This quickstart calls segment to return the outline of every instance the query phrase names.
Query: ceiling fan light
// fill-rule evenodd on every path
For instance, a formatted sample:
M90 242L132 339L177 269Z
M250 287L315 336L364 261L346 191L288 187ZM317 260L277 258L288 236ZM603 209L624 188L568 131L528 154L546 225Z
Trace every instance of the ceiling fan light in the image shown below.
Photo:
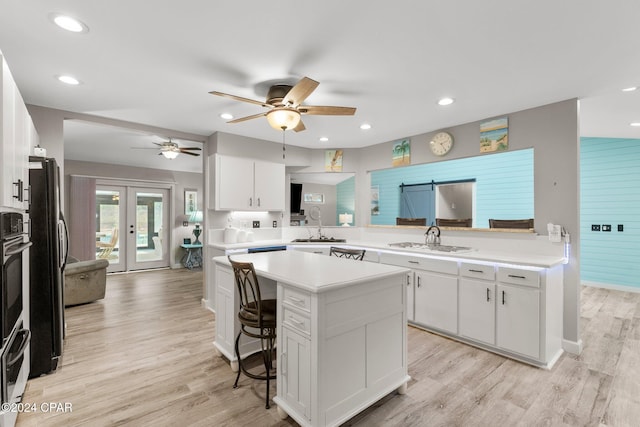
M174 159L178 157L179 151L167 150L166 151L162 151L163 156L168 159Z
M297 110L289 108L275 108L267 113L266 117L271 127L277 130L286 130L295 128L299 124L301 119L300 114Z

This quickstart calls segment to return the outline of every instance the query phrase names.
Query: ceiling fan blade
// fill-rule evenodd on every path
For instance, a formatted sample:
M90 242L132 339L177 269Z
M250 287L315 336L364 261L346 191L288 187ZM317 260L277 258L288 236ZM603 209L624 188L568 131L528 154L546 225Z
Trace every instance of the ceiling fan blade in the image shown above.
M152 142L154 144L159 146L163 146L168 143L166 142L162 143Z
M301 114L318 115L354 115L356 111L356 108L352 107L324 106L301 106L297 109Z
M303 77L294 87L290 89L281 102L286 106L290 106L294 108L301 104L317 87L320 83L307 77Z
M264 102L251 99L237 96L220 92L216 91L212 91L208 93L215 95L228 98L239 101L253 104L258 105L269 108L272 108L272 106Z
M202 150L202 148L196 147L179 147L180 150Z
M200 154L198 153L194 153L187 151L183 151L183 149L179 149L180 153L194 156L200 156Z
M298 124L293 130L296 132L298 132L306 130L306 128L301 119Z
M229 121L226 123L234 124L232 123L237 123L249 120L260 117L265 116L266 116L267 113L260 113L258 114L257 114L240 118Z

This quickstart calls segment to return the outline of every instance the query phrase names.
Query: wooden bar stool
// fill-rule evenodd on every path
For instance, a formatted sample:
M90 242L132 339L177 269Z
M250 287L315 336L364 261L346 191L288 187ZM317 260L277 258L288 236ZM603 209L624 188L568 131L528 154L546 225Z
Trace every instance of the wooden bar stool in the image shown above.
M235 262L228 257L234 272L235 280L240 298L240 306L238 314L240 325L240 330L235 341L235 354L238 360L239 370L233 387L237 388L241 371L247 376L254 379L266 380L266 391L265 408L269 410L269 394L270 380L277 377L271 372L273 359L276 336L276 299L262 299L258 279L252 263ZM244 365L239 353L239 341L242 334L252 338L260 339L264 366L266 371L265 375L260 375L249 372Z

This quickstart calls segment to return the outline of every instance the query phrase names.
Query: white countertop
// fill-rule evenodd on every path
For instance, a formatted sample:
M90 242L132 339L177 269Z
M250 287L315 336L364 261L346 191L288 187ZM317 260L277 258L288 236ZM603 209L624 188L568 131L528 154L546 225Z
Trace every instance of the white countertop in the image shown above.
M262 253L230 255L233 261L252 262L255 270L258 275L304 290L317 293L337 288L407 273L409 269L389 265L332 257L299 251L280 251ZM230 266L229 262L226 256L214 257L215 263Z
M231 244L215 243L208 246L223 250L254 248L277 245L296 246L331 246L363 248L369 250L411 255L432 258L457 259L461 260L491 262L543 268L549 268L566 263L566 258L559 256L493 250L474 250L463 252L443 252L419 248L402 248L392 247L385 243L360 241L348 239L346 243L326 242L319 243L301 242L295 242L280 240L268 240Z

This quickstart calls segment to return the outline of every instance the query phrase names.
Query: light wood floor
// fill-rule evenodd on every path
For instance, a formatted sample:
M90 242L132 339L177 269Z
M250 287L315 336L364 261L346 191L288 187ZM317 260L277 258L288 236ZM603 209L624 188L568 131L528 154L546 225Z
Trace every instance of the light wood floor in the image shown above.
M235 377L225 360L214 355L212 344L215 326L214 315L200 306L202 273L185 270L163 270L109 276L106 300L67 309L67 336L63 361L56 373L30 380L22 402L31 403L57 402L73 404L71 413L23 413L19 415L17 426L106 426L121 425L144 426L277 426L297 425L291 420L280 421L274 407L264 410L264 383L241 377L239 389L231 388ZM345 424L356 426L510 426L514 425L583 426L638 426L640 419L640 295L585 287L583 291L582 325L583 355L577 356L564 354L552 371L538 369L413 328L409 328L409 373L412 378L406 395L391 394Z

